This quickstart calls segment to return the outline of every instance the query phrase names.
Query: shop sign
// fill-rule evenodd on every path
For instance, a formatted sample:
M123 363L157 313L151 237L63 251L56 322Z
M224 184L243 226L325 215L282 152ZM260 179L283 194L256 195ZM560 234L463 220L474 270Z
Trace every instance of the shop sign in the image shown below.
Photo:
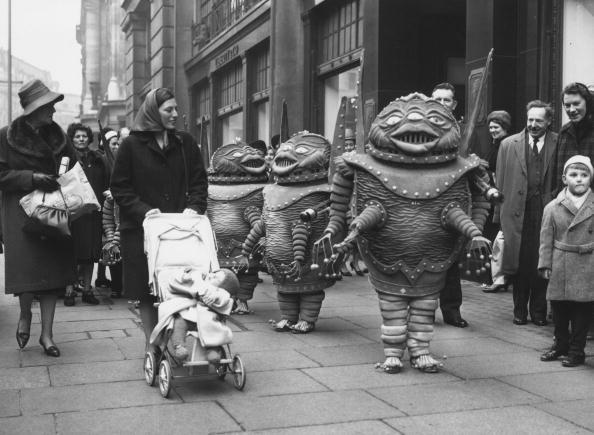
M221 67L229 62L239 55L239 47L240 46L236 45L226 50L221 54L214 59L215 69L217 69Z

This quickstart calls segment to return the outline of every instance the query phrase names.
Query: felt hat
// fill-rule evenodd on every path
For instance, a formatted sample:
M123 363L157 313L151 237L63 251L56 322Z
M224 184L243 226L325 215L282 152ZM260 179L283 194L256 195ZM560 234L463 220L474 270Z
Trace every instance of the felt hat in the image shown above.
M26 83L19 89L18 94L20 99L20 103L24 111L23 115L28 115L46 104L55 103L64 99L64 95L59 93L53 92L39 79L35 79Z
M487 123L490 123L491 121L495 122L501 126L505 131L509 132L511 125L511 118L510 114L506 111L502 110L498 110L490 112L487 118Z
M568 159L565 163L563 168L563 172L565 175L565 172L568 166L572 164L581 164L587 167L590 172L590 176L594 176L594 170L593 166L589 157L581 155L575 155Z

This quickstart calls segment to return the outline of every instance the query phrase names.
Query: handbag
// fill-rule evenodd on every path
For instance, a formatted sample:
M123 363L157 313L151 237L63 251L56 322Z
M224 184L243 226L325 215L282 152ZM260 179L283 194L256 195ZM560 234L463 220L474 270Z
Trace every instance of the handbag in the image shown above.
M61 195L64 202L64 208L59 208L45 203L45 192L41 204L37 205L30 215L27 219L23 228L24 232L37 236L43 240L48 239L58 241L69 240L71 236L69 216L69 210L61 189L59 189Z

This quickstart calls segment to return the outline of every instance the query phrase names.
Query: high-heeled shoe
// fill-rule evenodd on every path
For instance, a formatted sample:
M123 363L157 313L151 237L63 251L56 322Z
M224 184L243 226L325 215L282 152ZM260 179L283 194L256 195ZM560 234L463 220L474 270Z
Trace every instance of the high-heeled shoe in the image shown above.
M20 319L19 322L17 326L16 335L16 340L18 345L20 349L24 348L28 342L30 337L30 332L21 332L19 329L20 323ZM32 315L29 321L29 330L30 328Z
M58 357L60 356L60 352L58 348L54 345L52 345L48 347L46 347L42 340L40 336L39 343L42 347L43 348L46 355L54 357Z

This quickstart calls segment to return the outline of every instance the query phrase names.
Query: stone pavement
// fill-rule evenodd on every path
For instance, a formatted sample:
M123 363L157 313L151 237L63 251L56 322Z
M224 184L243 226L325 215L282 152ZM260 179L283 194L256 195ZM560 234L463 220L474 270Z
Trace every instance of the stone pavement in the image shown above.
M552 327L514 326L511 322L511 293L484 294L474 285L466 284L463 312L471 327L464 329L444 326L439 314L432 348L436 356L443 360L444 368L439 374L422 374L406 365L402 374L390 375L374 370L374 363L383 360L379 334L380 318L376 298L365 278L346 279L328 291L316 332L305 336L270 331L267 320L278 317L275 293L267 275L264 283L259 286L251 306L255 315L233 317L234 341L232 352L240 353L248 371L245 391L236 391L228 379L222 383L211 376L175 381L170 400L161 398L158 389L146 386L142 372L143 338L136 311L124 300L111 301L103 291L101 306L81 305L79 297L75 307L67 308L59 301L55 322L55 337L63 356L57 359L45 356L37 342L39 331L39 312L36 306L30 344L20 353L15 340L18 309L17 298L0 294L0 426L1 434L128 434L188 433L343 434L427 434L492 434L563 434L592 433L594 429L594 343L589 342L587 365L567 370L559 362L541 363L538 355L552 343Z

